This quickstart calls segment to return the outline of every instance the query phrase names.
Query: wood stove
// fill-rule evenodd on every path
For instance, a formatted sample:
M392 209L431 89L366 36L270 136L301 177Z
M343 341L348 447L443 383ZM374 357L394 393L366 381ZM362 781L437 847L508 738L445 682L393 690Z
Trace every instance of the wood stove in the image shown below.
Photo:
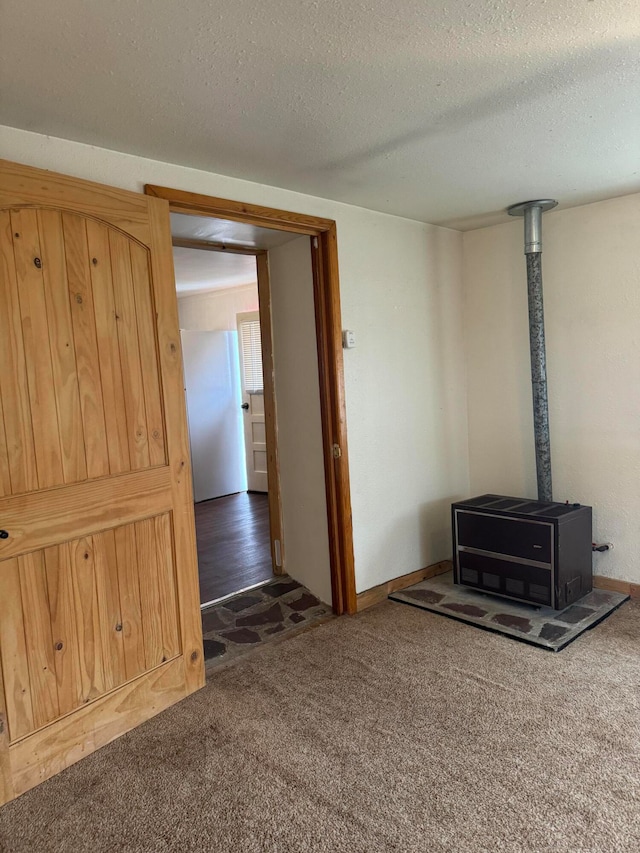
M529 603L564 609L590 592L592 588L592 507L553 502L542 282L542 213L555 207L558 203L551 198L512 204L507 213L524 218L524 252L526 256L533 413L538 500L533 500L489 494L452 504L452 517L455 583Z
M456 583L520 601L562 609L586 595L592 588L592 507L487 494L452 504L454 579Z

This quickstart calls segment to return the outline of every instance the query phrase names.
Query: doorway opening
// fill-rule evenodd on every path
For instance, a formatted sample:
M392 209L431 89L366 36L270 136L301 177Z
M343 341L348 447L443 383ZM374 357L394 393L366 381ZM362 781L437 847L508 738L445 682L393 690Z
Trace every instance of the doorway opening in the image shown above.
M324 495L321 507L307 489L308 478L304 476L305 460L299 455L300 466L296 474L295 499L291 501L292 490L288 490L290 515L302 523L290 525L286 547L280 537L286 569L286 551L294 541L299 554L314 554L314 543L299 535L308 522L322 520L327 553L324 567L329 566L326 589L320 596L325 602L330 600L335 614L356 612L356 600L344 387L336 224L331 220L147 184L145 193L168 200L172 214L185 214L193 220L220 221L223 232L210 248L244 252L249 245L256 254L260 305L270 305L270 292L264 290L263 281L269 286L269 248L250 240L237 240L224 234L225 225L250 231L254 229L292 241L292 253L299 262L301 250L309 263L309 284L302 289L310 295L310 315L312 328L302 335L290 324L289 334L279 337L289 344L295 340L308 354L310 345L314 351L313 380L310 360L296 371L299 353L292 346L282 363L294 366L289 373L307 377L309 386L315 386L321 474L315 469L313 478L316 487L320 479ZM307 432L303 429L293 429L281 445L288 448ZM287 401L290 412L298 405L301 415L308 410L295 399ZM272 328L262 320L263 350L265 337L271 338ZM265 384L273 380L273 366L265 364ZM278 465L268 448L268 464ZM302 571L305 558L296 560L296 566ZM270 420L268 410L266 417L268 441ZM272 535L272 553L277 543ZM306 385L298 383L298 390L303 391ZM276 429L275 418L270 428ZM270 260L275 260L276 248ZM270 510L270 524L274 523Z
M281 510L273 382L265 381L263 361L272 374L271 336L262 339L261 324L270 327L269 283L258 257L266 251L254 245L261 235L245 234L232 223L172 213L171 224L184 368L187 415L190 438L201 607L203 610L242 592L254 589L282 573ZM221 246L216 238L222 235L229 245ZM263 297L260 311L259 278Z

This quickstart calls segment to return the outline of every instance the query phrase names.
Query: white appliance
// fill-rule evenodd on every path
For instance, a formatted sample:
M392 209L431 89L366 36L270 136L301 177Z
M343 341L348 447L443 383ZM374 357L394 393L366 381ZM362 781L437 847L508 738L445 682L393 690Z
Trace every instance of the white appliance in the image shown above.
M194 489L194 498L196 502L247 490L247 482L242 412L241 405L242 401L238 352L237 331L181 331Z

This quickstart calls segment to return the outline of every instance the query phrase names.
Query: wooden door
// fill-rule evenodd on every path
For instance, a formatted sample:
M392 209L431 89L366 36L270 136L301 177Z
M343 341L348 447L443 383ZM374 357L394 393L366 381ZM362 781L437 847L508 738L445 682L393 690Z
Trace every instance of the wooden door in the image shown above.
M204 685L204 674L190 468L168 209L164 201L0 161L0 714L0 802L8 801Z
M260 320L259 311L237 314L238 332L238 341L241 369L242 407L243 411L247 476L248 490L259 492L268 492L267 453L264 388Z

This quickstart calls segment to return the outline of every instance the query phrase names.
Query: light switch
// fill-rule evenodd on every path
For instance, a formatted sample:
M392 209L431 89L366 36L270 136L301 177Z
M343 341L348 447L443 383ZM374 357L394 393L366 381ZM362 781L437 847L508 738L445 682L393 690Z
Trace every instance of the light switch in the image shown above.
M355 336L355 332L351 330L343 330L342 334L343 342L343 348L347 349L354 348L356 344Z

